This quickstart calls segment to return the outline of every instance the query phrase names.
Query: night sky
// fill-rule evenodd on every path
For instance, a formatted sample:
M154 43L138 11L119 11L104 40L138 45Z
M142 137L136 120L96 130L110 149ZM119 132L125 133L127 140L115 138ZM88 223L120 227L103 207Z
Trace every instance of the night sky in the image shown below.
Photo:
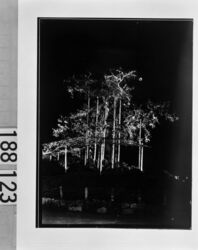
M39 19L38 60L40 59L38 66L39 103L40 115L38 120L41 143L48 142L54 140L52 136L52 127L56 127L56 121L60 114L66 114L74 110L78 107L80 102L72 100L67 94L63 80L74 74L82 74L91 72L97 76L107 73L109 69L121 67L124 71L137 70L138 74L143 77L142 83L136 87L134 94L134 101L144 102L149 99L156 102L167 101L171 102L170 111L176 113L179 117L179 121L173 123L163 122L153 133L153 138L151 144L151 149L145 150L144 161L145 168L155 169L157 168L166 169L175 174L187 175L191 175L191 148L192 140L191 136L192 128L192 21L186 20L129 20L123 19L119 20L105 19L101 20L87 19Z

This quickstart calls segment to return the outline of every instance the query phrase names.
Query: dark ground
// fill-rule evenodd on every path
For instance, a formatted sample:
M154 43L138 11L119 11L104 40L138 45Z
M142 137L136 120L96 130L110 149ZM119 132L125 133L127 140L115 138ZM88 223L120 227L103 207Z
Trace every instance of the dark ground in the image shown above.
M175 176L160 172L155 175L134 169L129 169L123 166L114 170L106 169L101 174L96 170L89 167L73 166L65 173L62 167L58 167L56 162L46 162L42 167L42 185L40 196L43 200L40 200L40 227L116 227L139 228L164 228L191 229L191 181L185 177L175 180ZM85 193L87 188L87 196Z
M69 212L65 210L67 209L61 208L54 209L52 208L43 208L42 223L43 227L53 226L56 227L92 227L129 228L149 228L153 229L157 228L162 229L190 229L190 222L188 216L184 212L178 211L177 215L172 216L165 211L156 213L157 214L136 213L129 215L120 214L122 215L104 214L85 213L77 212Z

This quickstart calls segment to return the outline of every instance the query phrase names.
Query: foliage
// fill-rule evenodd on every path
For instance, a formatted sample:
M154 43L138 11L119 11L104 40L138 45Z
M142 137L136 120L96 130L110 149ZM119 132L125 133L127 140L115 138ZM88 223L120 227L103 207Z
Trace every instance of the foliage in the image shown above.
M87 152L90 150L95 150L95 156L97 150L97 157L102 157L101 163L104 158L105 152L105 144L110 141L112 145L112 152L114 152L112 157L116 157L115 153L119 154L119 150L114 148L116 144L119 148L121 144L130 145L145 145L151 141L152 130L164 119L173 122L179 119L177 116L169 112L169 102L159 103L154 103L150 100L145 104L137 105L133 102L132 93L137 83L142 82L142 77L139 78L135 70L125 72L121 69L115 69L104 75L102 79L95 79L91 73L79 76L74 75L63 82L66 84L66 90L73 99L76 93L80 94L86 98L86 103L74 113L60 116L57 121L57 127L53 129L53 136L59 140L52 143L43 145L44 149L55 154L60 151L67 145L71 153L73 147L86 148ZM89 152L86 157L89 157ZM99 149L100 144L101 148Z
M74 93L76 92L78 93L87 95L89 93L93 93L93 87L92 89L90 88L94 85L96 85L96 80L94 80L92 75L90 72L87 74L82 75L84 76L79 76L73 75L73 76L68 78L68 79L63 82L66 83L66 88L68 93L70 94L72 98L74 97Z
M170 114L168 111L169 107L169 103L156 104L150 101L148 101L144 108L143 105L139 106L133 105L131 110L129 112L128 116L124 119L125 130L127 133L130 139L132 139L136 142L139 142L138 141L140 126L143 131L143 134L142 143L146 143L150 142L151 138L151 132L156 126L160 124L160 121L162 118L167 120L171 122L173 122L179 119L175 114Z

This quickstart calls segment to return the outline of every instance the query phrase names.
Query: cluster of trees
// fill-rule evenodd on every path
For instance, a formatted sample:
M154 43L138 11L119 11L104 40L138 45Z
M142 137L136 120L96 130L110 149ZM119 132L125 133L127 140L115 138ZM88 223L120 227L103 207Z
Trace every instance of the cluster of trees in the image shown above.
M96 79L91 73L78 77L74 75L65 81L67 91L75 101L76 94L84 96L84 105L75 112L68 115L59 117L57 123L57 127L53 129L53 135L57 138L57 142L43 145L50 151L54 150L59 153L59 149L64 147L65 157L65 166L67 163L67 150L73 147L77 147L83 149L84 161L85 166L91 160L93 163L101 172L106 161L113 169L120 164L121 145L135 145L139 147L139 169L143 171L143 149L151 141L151 132L161 120L161 117L173 122L179 118L175 115L168 112L169 107L168 103L155 104L150 101L141 105L136 105L133 101L133 91L138 84L143 80L134 70L126 72L120 69L115 69L104 75L102 79ZM108 144L111 148L111 152L106 150Z

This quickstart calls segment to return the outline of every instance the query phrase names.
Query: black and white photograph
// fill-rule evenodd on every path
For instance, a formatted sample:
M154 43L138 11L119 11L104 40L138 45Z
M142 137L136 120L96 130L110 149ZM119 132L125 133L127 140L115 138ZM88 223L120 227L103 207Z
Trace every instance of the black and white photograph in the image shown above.
M37 55L37 150L36 209L35 220L36 227L115 228L166 229L191 229L192 191L192 81L193 19L159 19L95 18L40 18L38 20Z

